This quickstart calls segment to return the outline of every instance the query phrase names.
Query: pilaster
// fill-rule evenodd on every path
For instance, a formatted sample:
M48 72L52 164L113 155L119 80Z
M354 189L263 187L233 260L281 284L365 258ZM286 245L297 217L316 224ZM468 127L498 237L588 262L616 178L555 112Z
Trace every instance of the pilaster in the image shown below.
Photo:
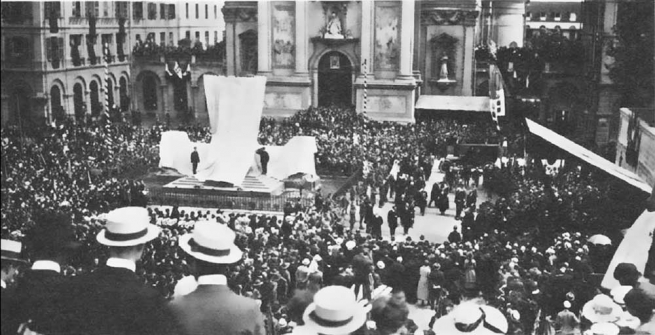
M295 62L295 71L297 75L306 76L308 75L308 65L307 60L309 56L307 51L308 49L307 26L306 1L296 1L295 6L295 20L296 24L295 31L296 35Z
M404 79L406 80L413 79L412 66L412 44L414 29L414 0L403 0L401 10L402 11L401 18L401 47L400 58L399 79Z
M271 72L271 51L270 47L271 43L271 30L270 3L266 1L258 1L257 5L258 11L258 19L257 23L258 29L258 74L265 74Z

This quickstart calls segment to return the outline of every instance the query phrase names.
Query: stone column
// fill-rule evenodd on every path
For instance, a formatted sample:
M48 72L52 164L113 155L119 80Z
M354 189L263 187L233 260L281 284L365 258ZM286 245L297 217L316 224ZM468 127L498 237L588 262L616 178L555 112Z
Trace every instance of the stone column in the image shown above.
M90 89L88 89L84 91L84 98L83 96L85 107L86 105L85 115L91 115L92 113L91 97L90 94L91 93Z
M295 30L296 34L295 39L296 39L295 56L295 71L297 75L306 76L308 75L308 66L307 61L308 55L307 50L308 42L307 35L306 12L306 1L295 1L295 21L296 25Z
M470 11L465 13L465 18L463 23L464 29L464 38L462 42L464 46L463 50L464 54L464 72L462 80L462 96L472 96L473 92L474 78L476 74L475 69L474 50L476 37L475 34L475 28L477 23L478 13L477 11Z
M509 46L512 42L516 42L518 47L522 47L524 38L524 23L525 5L523 1L507 1L503 2L493 2L494 28L495 32L494 36L499 47L505 46Z
M270 3L266 1L258 1L258 14L257 18L258 32L258 73L262 74L271 73L271 53L270 44L271 34L270 13Z
M413 79L411 63L412 65L412 42L414 31L414 0L402 0L401 29L400 35L401 41L400 64L399 79Z
M372 37L373 27L372 23L373 7L374 6L373 1L362 1L362 19L361 42L361 57L359 67L360 65L360 73L363 74L363 68L362 64L367 60L367 72L372 73L373 66L373 62L371 57L372 51Z

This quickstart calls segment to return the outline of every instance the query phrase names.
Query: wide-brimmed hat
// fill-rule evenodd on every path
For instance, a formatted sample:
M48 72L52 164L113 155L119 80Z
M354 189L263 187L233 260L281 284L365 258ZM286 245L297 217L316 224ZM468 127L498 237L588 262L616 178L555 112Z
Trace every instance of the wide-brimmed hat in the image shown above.
M242 259L243 252L234 243L236 235L228 226L216 222L204 221L196 223L192 233L184 235L179 238L179 246L189 255L199 260L217 264L232 264Z
M584 305L582 311L582 315L592 323L614 322L620 319L622 308L612 300L612 298L604 294L598 294Z
M327 335L348 334L362 327L366 321L370 307L362 302L358 303L352 290L342 286L330 286L323 288L314 295L314 301L306 309L303 316L304 325L313 332Z
M120 247L133 246L146 243L156 238L160 232L160 228L155 225L150 224L150 217L147 210L142 207L122 207L114 210L106 214L104 218L105 222L105 227L96 237L98 242L104 245Z
M433 329L439 329L440 333L452 335L464 334L469 335L494 335L507 333L508 329L508 324L507 320L501 311L490 306L477 304L473 301L464 302L457 306L448 314L438 319L434 325Z
M1 247L1 259L4 260L19 262L27 262L21 258L22 242L5 239L2 239L0 243Z
M618 335L620 332L620 328L616 324L608 322L605 322L601 323L596 323L592 325L589 331L589 335Z

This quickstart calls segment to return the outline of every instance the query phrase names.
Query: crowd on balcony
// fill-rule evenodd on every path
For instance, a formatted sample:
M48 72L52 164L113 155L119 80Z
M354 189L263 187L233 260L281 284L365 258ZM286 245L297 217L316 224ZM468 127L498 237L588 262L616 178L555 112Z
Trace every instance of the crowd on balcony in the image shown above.
M626 288L624 294L597 295L591 273L603 271L609 250L586 243L588 236L598 230L599 216L617 210L591 174L567 170L550 179L519 167L487 168L485 178L497 194L506 195L495 203L483 203L474 222L475 231L453 232L446 243L436 244L423 239L385 240L375 233L350 229L350 214L337 199L324 198L331 206L298 207L281 215L257 215L235 211L149 207L144 224L157 226L147 238L121 232L124 222L136 222L138 215L109 220L116 225L104 224L125 206L144 206L149 203L144 183L135 179L157 165L157 145L165 125L142 128L123 123L76 125L65 122L26 133L10 127L2 130L3 177L2 238L24 242L23 259L56 261L64 282L50 291L73 284L80 299L72 302L68 293L59 298L44 294L16 300L3 298L3 327L28 322L31 330L45 333L62 326L82 332L189 332L175 301L193 301L196 285L207 285L207 259L223 261L224 253L197 259L212 246L210 239L203 239L201 229L234 231L233 243L245 256L220 270L232 292L253 300L250 319L234 321L246 325L263 325L252 333L329 332L337 325L319 320L325 292L342 292L332 286L355 287L357 294L371 300L370 322L347 314L342 321L354 328L376 328L380 334L415 333L417 326L409 319L407 303L430 304L435 310L434 332L457 327L455 316L473 305L472 312L484 310L488 318L483 323L471 320L470 329L493 327L503 333L544 333L563 326L559 311L566 310L583 317L578 324L566 324L579 331L602 327L632 331L651 326L652 303L650 287L628 264L617 274L634 292ZM429 156L445 154L450 140L474 142L486 137L484 127L441 120L405 125L372 121L350 110L335 107L311 109L281 122L263 118L259 139L262 144L283 144L294 135L314 135L318 141L317 170L346 176L365 167L365 191L354 194L365 202L397 201L384 187L394 166L398 166L398 179L420 190L431 170ZM119 259L122 254L115 246L135 247L132 262L139 260L131 292L143 292L128 306L149 306L138 313L152 313L152 319L125 313L110 314L87 306L115 306L117 296L92 294L91 285L104 293L107 287L97 286L109 267L132 267ZM35 267L7 284L25 295L31 276L47 263L34 263ZM56 249L57 259L43 258L39 248L52 245L61 246L76 245L75 251ZM207 127L183 127L197 140L209 140ZM5 300L17 312L5 322ZM162 321L157 327L141 328L153 320ZM198 244L186 248L190 233ZM388 213L374 213L383 223ZM399 192L412 197L416 190ZM111 244L110 237L126 243ZM533 222L542 217L548 225ZM199 283L187 276L199 275ZM511 184L506 191L497 185Z

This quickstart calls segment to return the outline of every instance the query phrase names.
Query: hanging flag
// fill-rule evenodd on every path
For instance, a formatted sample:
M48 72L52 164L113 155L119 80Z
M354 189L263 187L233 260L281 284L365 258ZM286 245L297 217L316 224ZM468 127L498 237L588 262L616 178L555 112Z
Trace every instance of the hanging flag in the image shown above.
M178 62L177 61L175 62L174 71L179 78L182 79L183 77L182 69L180 67Z

